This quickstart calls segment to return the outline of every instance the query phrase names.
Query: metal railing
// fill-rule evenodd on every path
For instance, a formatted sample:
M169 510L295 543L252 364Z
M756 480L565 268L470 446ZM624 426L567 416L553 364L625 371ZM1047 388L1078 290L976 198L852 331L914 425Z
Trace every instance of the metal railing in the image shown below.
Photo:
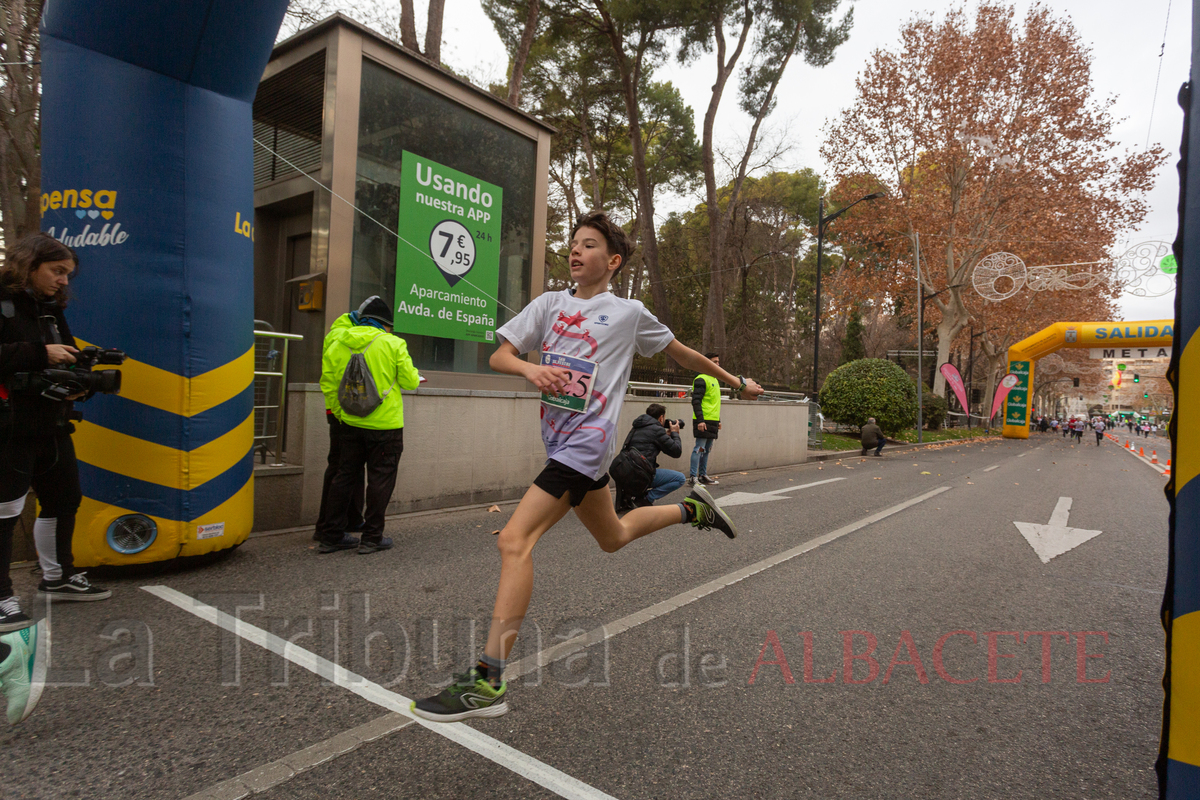
M804 393L780 391L768 391L759 397L759 402L772 402L804 404L808 406L809 416L809 427L808 440L810 449L821 449L823 441L823 429L825 421L821 415L821 406ZM678 399L686 399L690 396L691 384L677 384L631 381L628 385L627 393L642 397L654 397Z
M289 342L303 339L303 335L260 330L255 330L254 379L254 404L255 424L254 449L259 451L263 464L267 464L267 452L274 454L273 466L283 466L283 442L286 423L286 382ZM278 342L282 342L282 350L277 349ZM273 448L268 445L273 439L275 444Z
M673 384L654 382L629 381L627 392L636 396L684 399L690 396L692 384ZM809 397L803 393L780 391L767 391L759 397L759 401L803 403L809 403Z

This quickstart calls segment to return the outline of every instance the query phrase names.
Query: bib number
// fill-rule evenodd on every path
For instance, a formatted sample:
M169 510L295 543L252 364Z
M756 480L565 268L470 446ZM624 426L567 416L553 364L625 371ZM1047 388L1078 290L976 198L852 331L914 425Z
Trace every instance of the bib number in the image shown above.
M569 374L567 383L558 397L541 392L541 403L551 407L581 413L585 411L588 405L598 366L596 362L572 356L549 352L542 352L541 357L541 365L567 370Z

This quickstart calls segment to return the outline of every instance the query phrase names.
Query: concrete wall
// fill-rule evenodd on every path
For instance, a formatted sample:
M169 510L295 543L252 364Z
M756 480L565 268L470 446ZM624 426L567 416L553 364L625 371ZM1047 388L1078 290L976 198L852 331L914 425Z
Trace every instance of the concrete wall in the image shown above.
M404 393L405 449L400 464L396 489L388 510L390 514L516 499L523 495L545 463L545 452L540 438L538 394L526 392L476 391L424 388ZM328 448L328 438L323 399L316 384L290 384L288 394L286 463L284 467L259 466L255 470L255 531L314 524L317 515ZM807 404L725 401L722 408L723 429L709 460L710 475L804 462L807 456ZM679 460L660 455L659 465L686 473L694 440L690 432L691 406L685 399L628 397L624 404L618 434L623 442L633 419L654 401L668 408L668 417L683 418L688 424L682 434L683 454Z

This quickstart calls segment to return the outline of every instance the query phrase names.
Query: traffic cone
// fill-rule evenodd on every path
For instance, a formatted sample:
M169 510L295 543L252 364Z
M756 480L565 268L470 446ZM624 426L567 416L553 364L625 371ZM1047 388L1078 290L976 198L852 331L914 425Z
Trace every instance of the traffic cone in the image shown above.
M1130 441L1127 438L1125 445L1125 449L1131 449Z
M1144 457L1144 448L1140 446L1139 447L1139 451L1138 453L1139 457L1145 458Z
M1157 464L1158 462L1156 451L1157 450L1152 450L1152 454L1151 461L1152 464Z
M1170 476L1171 472L1171 468L1170 459L1168 459L1166 463L1166 467L1163 473L1164 476Z

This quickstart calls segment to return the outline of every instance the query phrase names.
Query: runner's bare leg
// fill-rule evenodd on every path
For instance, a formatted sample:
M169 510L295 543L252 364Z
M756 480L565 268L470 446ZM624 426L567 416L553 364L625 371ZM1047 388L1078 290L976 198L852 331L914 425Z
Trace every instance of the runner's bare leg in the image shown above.
M532 486L526 493L510 520L500 532L498 544L501 554L501 575L488 638L484 652L489 658L505 661L513 647L531 599L533 583L532 549L542 535L563 517L570 508L568 493L557 500L537 486ZM605 552L615 552L637 538L681 522L681 514L676 504L634 509L622 519L617 518L609 489L589 491L575 512Z
M533 584L532 550L539 538L564 516L570 508L569 493L557 499L535 485L529 488L508 522L499 534L497 543L501 556L501 574L488 638L484 653L491 658L504 661L511 650L530 602Z

